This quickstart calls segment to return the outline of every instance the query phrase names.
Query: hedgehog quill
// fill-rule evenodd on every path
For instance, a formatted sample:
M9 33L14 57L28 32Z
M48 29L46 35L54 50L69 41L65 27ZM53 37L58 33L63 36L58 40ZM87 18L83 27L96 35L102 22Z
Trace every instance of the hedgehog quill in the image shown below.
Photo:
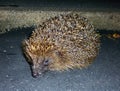
M37 77L43 73L49 70L52 71L62 71L71 69L75 68L79 68L80 69L86 67L93 62L93 61L96 57L99 51L100 43L100 38L99 34L96 33L92 24L85 18L77 14L71 13L69 14L65 14L56 16L52 18L48 19L40 24L32 33L30 37L22 42L22 45L23 51L27 59L27 60L30 64L32 69L32 73L34 77Z

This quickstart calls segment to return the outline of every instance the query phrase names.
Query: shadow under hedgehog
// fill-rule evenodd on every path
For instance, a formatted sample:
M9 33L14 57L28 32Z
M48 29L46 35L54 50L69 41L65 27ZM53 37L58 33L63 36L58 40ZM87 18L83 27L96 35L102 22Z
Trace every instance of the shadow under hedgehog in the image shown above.
M30 37L22 42L22 45L23 51L29 63L31 63L32 73L33 73L33 77L36 77L41 74L48 70L53 71L62 71L75 68L81 68L79 69L86 67L94 60L97 55L99 51L100 43L100 38L99 34L96 33L93 26L86 18L82 17L78 14L71 13L69 14L65 14L56 16L52 18L48 19L40 24L32 33Z

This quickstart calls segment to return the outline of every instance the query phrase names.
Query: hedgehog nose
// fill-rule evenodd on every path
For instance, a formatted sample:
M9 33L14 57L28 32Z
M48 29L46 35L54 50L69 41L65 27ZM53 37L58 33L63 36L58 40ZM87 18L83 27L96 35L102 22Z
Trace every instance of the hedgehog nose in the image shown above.
M37 73L33 73L33 77L36 78L40 75Z

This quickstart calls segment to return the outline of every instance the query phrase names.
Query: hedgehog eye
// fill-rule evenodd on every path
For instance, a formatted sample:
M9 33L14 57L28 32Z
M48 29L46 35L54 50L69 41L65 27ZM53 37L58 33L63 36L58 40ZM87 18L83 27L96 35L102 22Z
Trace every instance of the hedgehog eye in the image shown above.
M48 66L49 62L48 58L47 60L46 60L43 62L44 66Z

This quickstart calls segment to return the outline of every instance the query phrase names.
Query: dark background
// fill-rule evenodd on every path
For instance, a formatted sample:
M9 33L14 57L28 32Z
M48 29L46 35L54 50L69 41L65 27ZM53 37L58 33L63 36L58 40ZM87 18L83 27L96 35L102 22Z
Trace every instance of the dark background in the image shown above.
M55 9L58 8L62 8L60 9L64 8L66 8L70 9L68 8L72 9L70 8L87 9L92 9L99 10L99 9L101 10L112 9L113 11L117 9L120 9L120 0L0 0L0 5L1 7L5 6L6 8L6 6L17 7L31 7L29 8L34 7L50 7Z

